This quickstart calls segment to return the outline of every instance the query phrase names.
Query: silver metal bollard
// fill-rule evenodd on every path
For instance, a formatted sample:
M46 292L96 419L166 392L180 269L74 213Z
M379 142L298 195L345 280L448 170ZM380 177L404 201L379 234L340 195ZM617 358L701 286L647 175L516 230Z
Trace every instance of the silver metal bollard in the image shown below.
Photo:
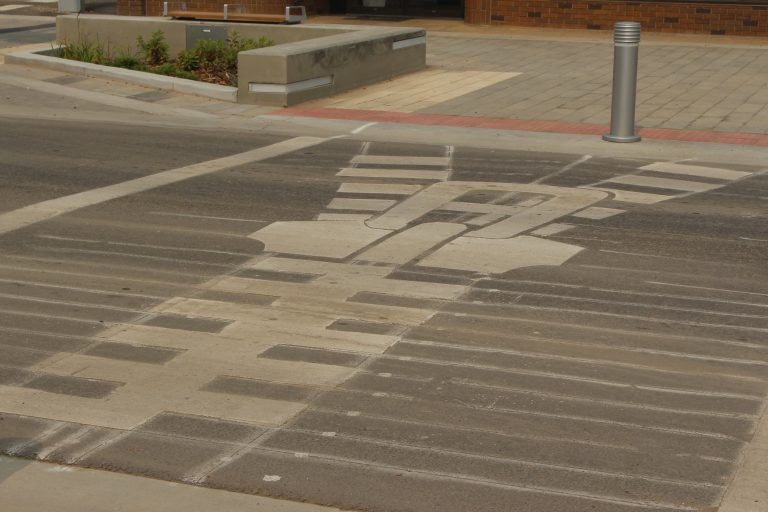
M609 134L603 135L602 139L611 142L636 142L641 140L640 136L635 133L635 114L638 56L641 28L640 22L616 22L614 29L614 57L611 126Z

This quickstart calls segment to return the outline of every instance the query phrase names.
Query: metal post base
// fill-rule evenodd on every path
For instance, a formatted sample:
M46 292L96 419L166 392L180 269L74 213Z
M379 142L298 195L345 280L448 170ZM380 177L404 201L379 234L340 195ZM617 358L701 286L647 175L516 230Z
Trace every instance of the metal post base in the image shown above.
M602 140L610 142L624 143L637 142L641 141L641 137L639 135L625 136L616 136L608 134L602 136Z

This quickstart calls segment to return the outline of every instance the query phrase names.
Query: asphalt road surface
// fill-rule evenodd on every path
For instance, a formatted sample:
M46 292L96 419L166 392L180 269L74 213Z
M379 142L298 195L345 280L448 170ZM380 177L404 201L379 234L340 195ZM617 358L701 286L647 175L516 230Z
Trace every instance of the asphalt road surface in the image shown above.
M49 4L7 4L0 1L0 9L16 6L12 11L0 13L0 48L10 48L24 45L46 43L53 41L56 37L55 18L51 16L39 16L33 11L40 6Z
M420 144L61 121L0 119L0 450L6 454L358 510L385 511L644 511L699 510L718 505L754 432L766 394L768 356L767 177L762 167L691 160L675 162Z

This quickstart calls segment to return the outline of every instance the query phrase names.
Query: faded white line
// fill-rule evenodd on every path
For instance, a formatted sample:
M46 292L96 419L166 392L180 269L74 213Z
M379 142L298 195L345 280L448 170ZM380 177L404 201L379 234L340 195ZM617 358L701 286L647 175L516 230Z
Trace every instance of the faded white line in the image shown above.
M515 285L516 284L535 284L544 285L552 287L613 293L623 295L629 295L644 296L662 298L669 298L689 300L697 302L711 302L727 304L752 306L763 307L768 307L768 304L749 302L727 300L719 298L704 297L697 295L685 295L656 293L625 289L618 289L595 287L547 281L525 280L519 280L509 281L501 279L486 279L481 282L495 282ZM719 290L716 289L651 281L644 282L650 284L685 287L700 289ZM527 290L499 289L501 291L527 293ZM492 288L477 288L479 290L490 289ZM748 292L739 292L731 291L734 293L750 293Z
M71 286L56 285L38 282L16 279L12 279L0 278L0 283L6 283L19 284L33 287L44 288L49 288L81 292L92 294L127 297L131 297L151 299L166 299L166 297L145 294L133 293L127 293L123 291L100 290L96 289ZM46 271L41 271L46 273L50 273Z
M470 353L474 352L520 356L523 358L545 360L557 360L595 365L637 369L649 373L658 373L689 376L689 372L666 369L642 364L626 362L615 359L602 359L573 355L562 355L546 352L534 352L522 350L478 347L469 347L465 345L416 339L405 336L400 343L433 347L446 348L450 350ZM748 377L722 374L723 377L737 381L743 381L761 382L764 380L757 377ZM768 365L768 361L756 360L736 360L720 358L721 361L728 362L740 361L744 363L758 365ZM605 346L590 344L583 344L583 346L606 348ZM496 368L494 365L487 368ZM567 344L556 342L556 344Z
M533 181L532 184L538 184L543 182L549 179L564 173L591 159L593 157L590 155L585 155L570 163L560 169Z
M371 122L366 124L365 124L355 129L350 132L352 134L358 134L370 127L374 126L375 125L379 123L375 122Z
M67 265L86 268L88 272L72 272L53 269L52 265L61 265L63 261L59 258L49 258L14 255L14 260L21 262L16 265L10 265L0 264L0 268L50 274L83 276L91 278L100 278L123 281L130 283L143 282L158 283L168 287L177 287L182 288L188 285L181 285L179 280L167 281L147 278L148 270L146 266L136 266L124 264L116 265L105 263L98 263L91 261L86 262L73 260L67 261ZM151 275L163 275L183 277L189 278L189 272L166 270L151 268ZM51 265L48 269L43 269L27 266L21 266L25 262L38 262ZM140 273L140 277L133 276L123 277L117 275L117 270L125 270L136 271ZM93 273L96 268L104 269L105 273L97 274Z
M262 220L254 219L235 218L212 216L200 215L166 212L154 211L149 213L156 215L171 216L191 218L232 221L237 222L260 223L265 224L271 222Z
M27 247L46 252L66 254L82 254L108 256L120 256L128 258L179 263L201 266L205 266L221 268L233 268L238 265L223 264L198 261L176 258L153 256L117 251L107 251L80 249L63 248L46 246L31 244Z
M582 315L591 315L644 321L647 322L673 324L712 328L720 328L761 332L768 332L768 328L762 328L747 326L700 322L661 318L646 316L612 313L593 310L586 310L548 306L537 306L514 304L494 304L493 306L497 308L503 308L511 311L516 308L537 311L550 311L564 313L572 313ZM481 313L473 313L472 316L481 316L495 318L499 316L489 315L485 315ZM478 306L474 303L459 302L455 303L467 306Z
M566 472L585 474L629 480L641 480L689 487L710 488L720 488L720 485L709 483L667 478L641 474L631 474L614 471L572 466L560 463L555 463L516 458L493 454L480 454L442 447L432 446L426 448L422 445L371 438L361 438L357 436L341 434L337 437L344 439L354 439L363 443L384 446L397 447L402 449L447 454L458 454L464 457L480 460L496 460L518 465L545 468L552 468ZM524 439L566 442L591 446L601 446L633 452L638 450L622 445L616 445L576 440L569 438L546 436L512 435L507 431L503 431L465 427L458 427L454 424L438 423L427 423L418 421L382 416L382 419L413 425L446 427L463 431L497 434ZM307 433L316 435L316 431L293 427L281 429L286 431ZM370 418L374 415L365 415Z
M766 346L762 344L707 337L700 335L693 336L667 333L661 334L657 334L647 331L638 331L594 325L586 325L582 323L565 322L560 319L556 322L521 317L509 318L516 324L532 324L536 326L543 326L547 327L553 325L563 326L574 331L596 331L602 333L609 333L615 337L631 336L643 338L649 338L674 342L688 342L711 343L719 345L762 350L766 350ZM439 314L455 317L468 316L465 314L448 313L442 312ZM501 317L493 317L485 316L487 318L499 319ZM533 340L540 339L529 336L527 338ZM550 341L561 342L555 339L550 339ZM472 315L475 316L482 316L484 315Z
M90 431L91 427L89 426L83 426L72 434L62 439L58 442L45 447L40 450L37 455L37 459L44 460L55 451L75 443ZM64 425L68 425L66 422Z
M726 312L695 308L650 304L646 303L594 298L581 296L564 295L553 293L537 292L521 290L504 290L489 288L484 288L485 291L506 295L513 295L518 294L526 296L552 298L560 299L564 301L610 305L614 305L629 306L637 308L653 309L667 311L688 312L705 314L713 316L726 316L757 319L768 319L768 316L743 313ZM594 311L590 309L584 309L581 311Z
M730 293L746 294L751 295L764 296L768 297L768 293L751 292L747 291L736 290L716 288L698 286L681 284L669 283L653 281L646 281L647 283L666 286L679 287L697 289L714 291L718 291Z
M195 164L100 188L90 190L38 203L12 211L0 215L0 235L13 231L83 208L130 195L230 168L278 156L322 143L327 139L312 137L296 137L264 147L242 153Z
M227 251L220 251L216 250L169 246L146 244L142 244L122 242L117 242L105 240L100 240L73 238L50 235L36 235L36 238L48 239L53 240L67 241L116 246L136 247L165 250L187 252L198 252L202 253L226 255L232 256L253 257L253 254Z
M634 500L565 489L535 485L513 483L457 473L420 469L407 468L379 462L372 463L364 460L325 454L311 454L309 458L330 461L347 466L359 466L363 468L373 467L380 472L401 476L404 470L415 475L421 475L431 480L462 483L471 482L478 485L507 491L511 489L522 493L546 496L561 496L596 502L633 507L642 510L652 509L661 512L685 511L694 512L701 509L677 504L666 504L656 501ZM292 451L259 446L257 450L279 453L287 457L294 456Z
M413 357L406 361L416 363L423 363L434 366L450 368L468 368L504 374L530 376L581 383L593 384L599 386L629 390L641 390L691 396L730 398L753 402L761 402L762 396L758 394L750 395L737 393L719 392L708 390L696 390L688 388L674 388L641 384L595 377L594 378L582 376L574 373L560 373L552 371L529 369L522 367L512 367L490 366L486 364L433 359L426 357ZM382 354L379 360L403 362L402 357ZM462 383L463 379L454 379L453 383ZM628 403L643 403L642 400Z
M501 391L517 395L530 395L541 396L566 401L591 403L607 407L618 407L641 410L648 410L690 416L700 416L726 418L734 419L755 420L757 416L741 413L734 413L688 409L673 408L613 400L603 398L571 395L521 388L508 387L475 382L466 381L452 383L465 387Z
M103 322L93 319L79 318L68 316L53 315L46 313L39 313L5 309L0 309L0 315L40 318L48 320L59 320L65 322L69 322L87 324L103 327L114 325L134 325L129 323L113 322ZM52 336L57 334L55 332L51 332Z
M18 302L27 302L54 305L69 306L79 308L78 311L83 312L88 309L114 311L138 314L144 312L138 309L92 303L88 303L73 301L69 301L43 298L31 296L0 293L0 298L7 299Z

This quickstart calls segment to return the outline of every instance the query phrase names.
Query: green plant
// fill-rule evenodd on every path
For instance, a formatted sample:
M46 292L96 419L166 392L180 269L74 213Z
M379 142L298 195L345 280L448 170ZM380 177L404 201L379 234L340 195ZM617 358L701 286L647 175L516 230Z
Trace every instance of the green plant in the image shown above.
M273 42L263 37L258 39L242 38L234 31L226 41L216 40L201 40L191 49L182 51L174 62L169 60L169 46L162 31L158 30L147 41L141 36L137 37L138 55L134 55L129 51L123 50L115 57L111 59L109 50L99 44L85 41L71 45L59 43L59 47L53 48L53 54L57 57L136 70L189 79L229 85L237 85L237 61L239 52L271 46Z
M159 30L153 32L149 40L145 40L142 36L137 36L137 42L139 53L147 65L154 66L166 63L169 59L169 46L165 39L163 31Z
M199 69L200 61L198 55L190 50L185 50L180 52L176 60L176 64L178 68L187 71L193 71Z
M167 63L154 67L145 69L153 73L169 76L194 80L199 80L198 76L191 72L181 69L179 69L175 63Z
M140 70L142 71L147 69L147 67L140 59L133 55L126 53L121 53L110 62L109 61L109 65L116 67L124 68L134 70Z
M87 41L82 41L72 44L61 44L54 50L54 54L58 57L70 60L74 60L96 64L101 64L109 61L108 53L101 44Z
M233 31L228 40L228 45L238 52L267 47L272 46L274 43L266 37L261 37L258 39L246 38L241 40L239 33L235 31Z
M273 45L273 42L263 37L257 40L248 38L243 39L234 31L226 42L219 40L199 40L192 49L182 52L177 60L179 68L189 71L198 71L205 80L231 85L236 85L237 79L237 56L239 52Z

